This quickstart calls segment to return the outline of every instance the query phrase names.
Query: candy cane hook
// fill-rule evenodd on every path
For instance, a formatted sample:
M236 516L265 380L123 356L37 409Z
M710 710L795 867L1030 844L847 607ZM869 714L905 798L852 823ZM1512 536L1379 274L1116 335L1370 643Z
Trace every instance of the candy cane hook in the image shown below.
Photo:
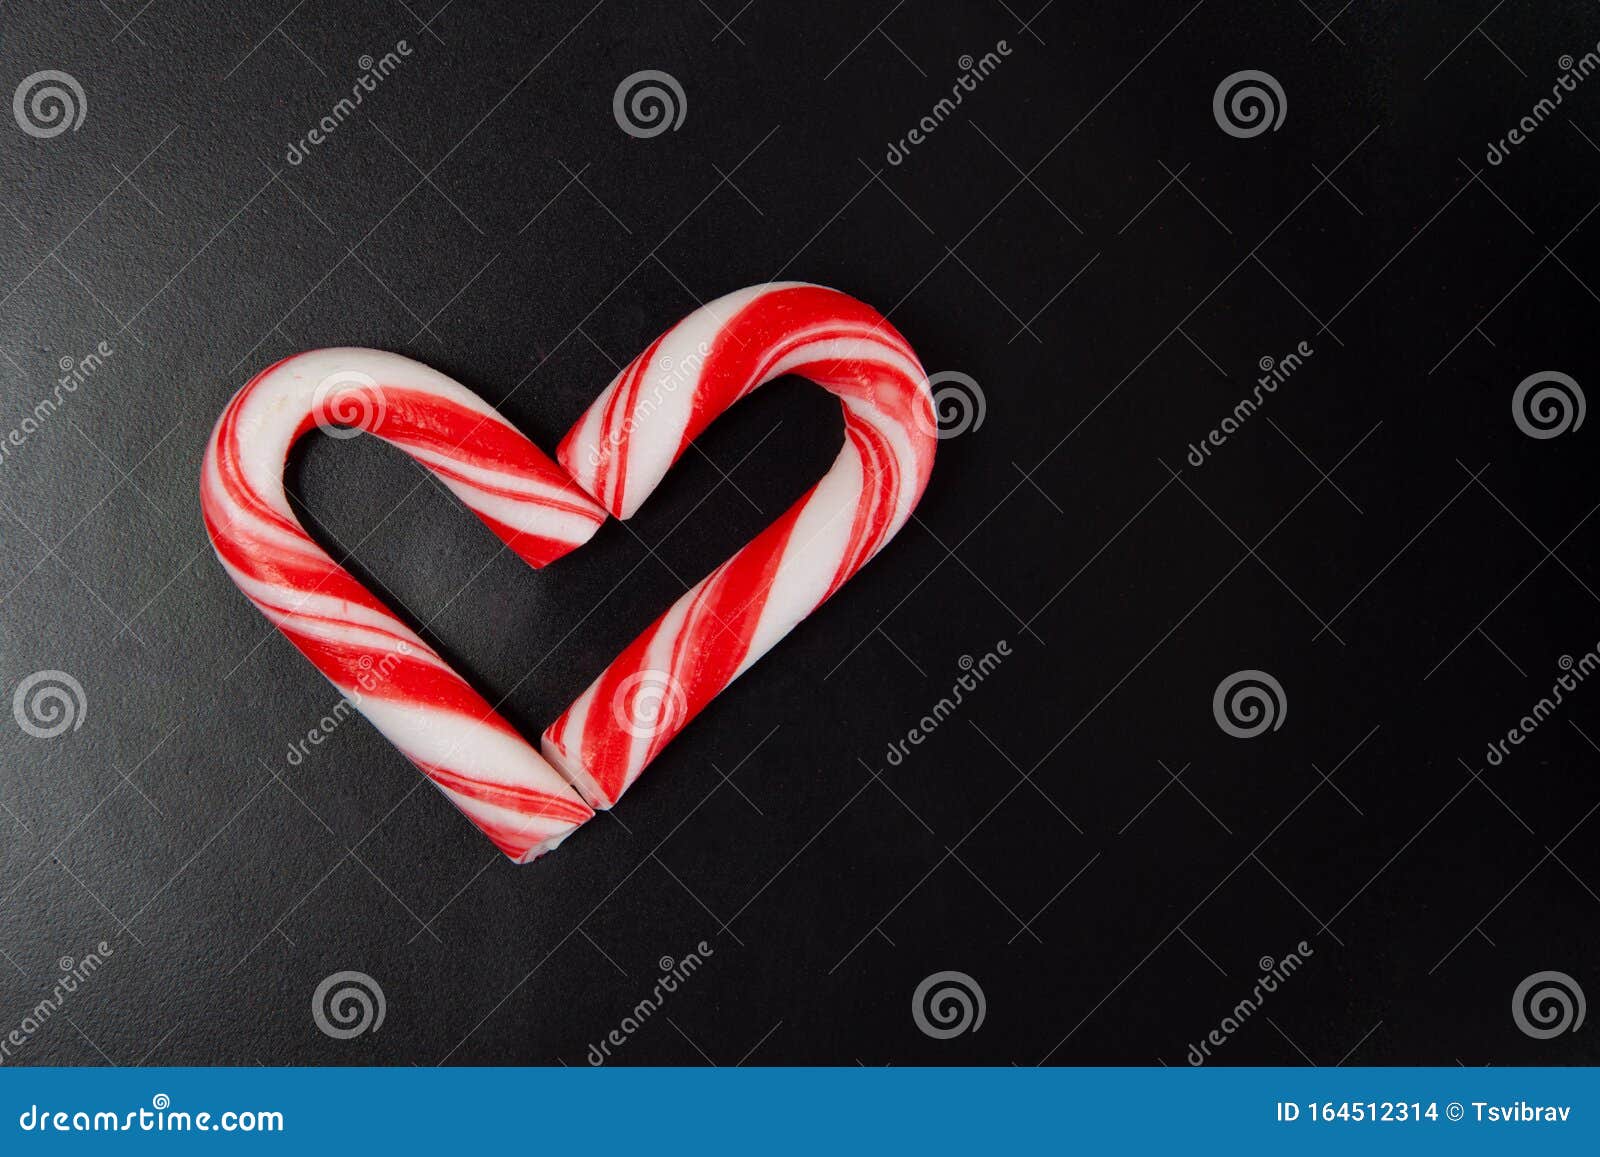
M200 494L204 521L218 557L241 591L404 754L511 859L524 863L551 849L593 814L561 776L434 651L312 540L289 507L282 472L292 444L314 427L340 434L365 430L400 448L434 474L519 556L537 568L586 542L606 516L550 459L477 396L443 375L399 355L364 349L323 349L282 360L259 374L235 395L216 425L203 464Z

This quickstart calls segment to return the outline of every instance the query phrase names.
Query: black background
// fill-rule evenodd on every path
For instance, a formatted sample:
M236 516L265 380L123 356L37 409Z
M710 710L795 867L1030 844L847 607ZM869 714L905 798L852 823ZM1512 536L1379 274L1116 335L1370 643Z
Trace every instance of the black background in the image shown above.
M0 466L0 672L6 697L31 671L64 669L86 689L81 727L51 741L0 726L0 1032L49 992L59 961L107 940L115 956L12 1063L578 1063L653 987L659 961L710 944L709 963L616 1053L618 1063L1181 1063L1251 989L1260 960L1310 945L1306 966L1217 1052L1217 1063L1572 1063L1597 1059L1594 1025L1542 1042L1519 1032L1509 1005L1519 980L1553 968L1599 994L1600 687L1586 686L1499 768L1483 755L1600 636L1595 422L1543 441L1513 423L1511 393L1532 372L1559 369L1592 388L1600 304L1600 79L1580 88L1497 168L1484 155L1600 37L1593 4L1130 3L746 4L205 3L10 4L0 18L0 88L47 67L71 72L89 102L80 130L41 140L0 124L0 427L13 428L52 387L58 361L111 343L109 363ZM695 722L616 809L530 868L509 865L362 720L348 721L297 767L286 756L336 696L233 588L205 544L194 491L208 428L234 389L275 358L320 345L374 345L429 362L481 393L547 450L633 354L700 301L776 276L831 284L887 310L931 370L969 374L986 399L984 424L943 443L917 523ZM832 400L786 380L730 412L636 517L540 575L525 568L405 458L373 441L312 438L290 475L311 527L534 735L670 600L763 526L827 467L840 434ZM388 1002L382 1030L342 1042L319 1033L308 1004L320 979L345 968L372 975ZM1238 741L1212 718L1217 683L1249 667L1273 673L1288 703L1280 730ZM934 1041L910 1015L916 984L947 968L970 974L987 998L981 1030ZM612 92L639 69L670 72L688 99L679 130L637 140L613 120ZM1284 124L1248 140L1221 131L1211 94L1236 70L1269 71L1287 94ZM1258 374L1303 339L1315 354L1203 468L1184 460ZM891 768L884 752L1002 638L1014 654L913 757ZM400 38L414 52L302 165L284 154ZM999 40L1012 54L898 167L884 155Z

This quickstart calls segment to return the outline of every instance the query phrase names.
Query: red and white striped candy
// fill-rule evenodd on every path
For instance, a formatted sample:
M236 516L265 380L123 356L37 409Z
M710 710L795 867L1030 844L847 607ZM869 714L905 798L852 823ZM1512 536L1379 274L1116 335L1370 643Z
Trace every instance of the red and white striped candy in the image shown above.
M682 597L618 657L543 736L542 749L596 808L608 808L691 718L841 586L901 529L924 490L933 463L937 427L931 391L914 351L877 311L835 290L800 284L772 284L742 290L706 305L665 333L616 378L568 434L557 455L573 478L611 513L626 519L637 510L692 441L722 412L764 382L788 373L806 377L839 396L843 407L846 442L826 475L771 526Z
M608 807L700 709L858 571L904 525L927 483L936 444L935 408L926 378L911 348L877 311L838 292L812 285L755 286L712 302L668 331L611 383L559 448L564 472L479 398L442 375L398 355L359 349L320 350L284 360L258 375L235 396L217 423L203 466L200 501L209 533L223 566L248 598L510 858L524 863L551 849L593 814L572 787L597 807ZM435 474L526 562L540 567L586 542L609 511L624 519L634 513L688 446L721 412L762 383L787 373L806 376L841 397L846 441L830 471L770 527L685 595L628 647L543 736L543 759L450 666L311 540L288 505L281 475L292 444L313 427L355 427L394 443Z
M513 860L524 863L551 849L593 814L555 770L439 656L309 538L288 504L282 479L286 458L294 441L315 427L339 424L365 430L397 446L433 473L526 562L538 568L587 541L606 516L550 459L477 396L443 375L399 355L364 349L324 349L286 359L262 372L237 393L219 419L205 455L200 492L206 527L222 564L243 592L455 805Z

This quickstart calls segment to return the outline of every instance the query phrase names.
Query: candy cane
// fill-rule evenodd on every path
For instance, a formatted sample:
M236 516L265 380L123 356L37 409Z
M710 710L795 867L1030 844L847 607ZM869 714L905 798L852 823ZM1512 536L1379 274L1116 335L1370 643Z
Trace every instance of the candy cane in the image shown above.
M621 654L543 736L542 751L598 809L609 807L671 740L705 705L858 571L904 525L926 485L934 457L937 425L927 378L910 346L877 311L837 291L809 285L774 284L739 291L701 308L662 336L616 377L562 442L557 455L572 477L611 513L631 517L690 443L723 411L766 381L788 373L805 376L838 396L843 406L845 443L825 477L765 531L683 596Z
M398 355L363 349L324 349L286 359L262 372L236 394L218 421L204 458L200 494L205 523L218 557L239 588L286 637L487 836L512 859L524 863L551 849L593 814L557 772L439 656L309 538L288 504L281 476L292 443L315 427L329 428L337 436L365 429L401 449L433 473L518 555L538 568L588 540L605 516L551 460L477 396L443 375Z

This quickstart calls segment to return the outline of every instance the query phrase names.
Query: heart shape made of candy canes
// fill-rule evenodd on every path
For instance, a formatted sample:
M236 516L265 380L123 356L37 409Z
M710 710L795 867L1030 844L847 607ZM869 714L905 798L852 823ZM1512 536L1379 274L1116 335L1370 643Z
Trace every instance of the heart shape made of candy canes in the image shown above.
M599 808L608 808L693 717L872 558L902 528L928 483L938 425L928 381L911 347L876 310L833 289L785 282L751 287L706 304L662 335L614 379L562 440L556 464L473 392L432 369L399 355L364 349L324 349L296 355L263 370L234 396L217 422L202 465L200 499L208 534L227 573L264 615L507 856L522 864L554 848ZM341 436L365 430L400 448L435 475L528 564L539 568L587 542L609 513L625 520L638 509L693 440L723 411L766 381L791 373L807 378L840 397L845 441L828 472L770 526L682 596L614 660L544 734L541 756L441 657L311 539L289 507L282 474L294 441L316 427Z

